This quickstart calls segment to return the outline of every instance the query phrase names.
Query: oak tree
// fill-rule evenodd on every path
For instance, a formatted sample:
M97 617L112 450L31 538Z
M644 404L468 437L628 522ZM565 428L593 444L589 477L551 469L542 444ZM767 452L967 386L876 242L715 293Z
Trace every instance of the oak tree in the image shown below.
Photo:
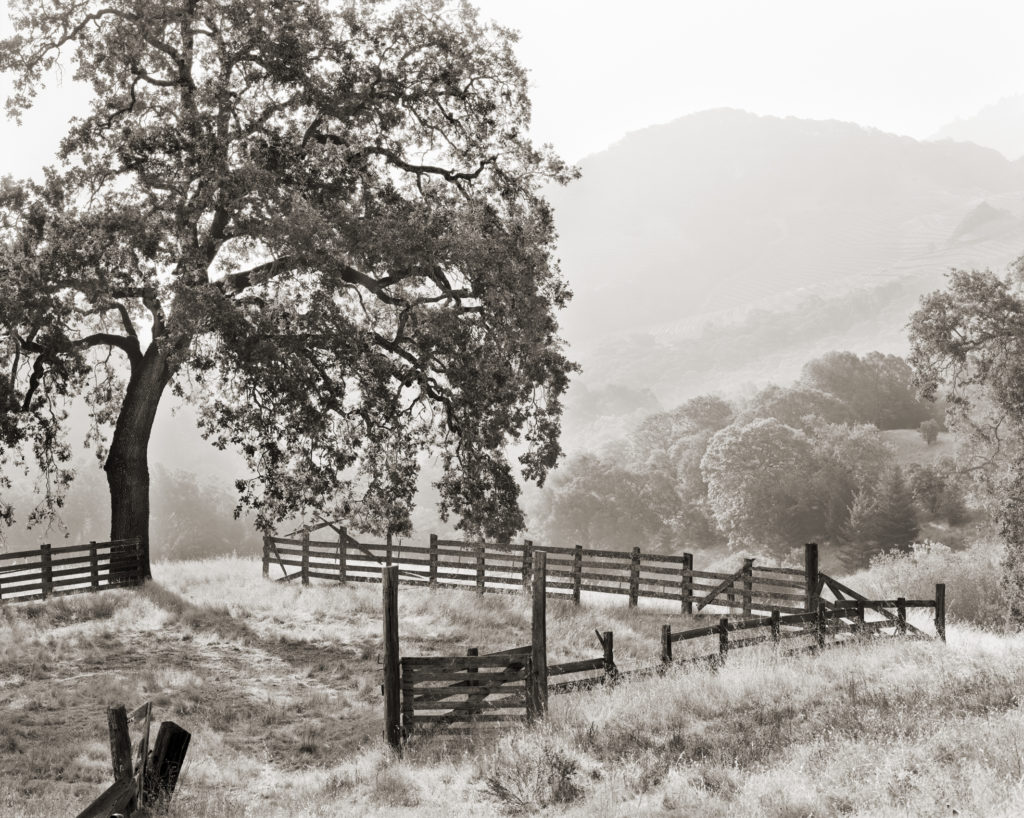
M40 182L6 180L0 189L0 443L8 461L37 460L53 508L70 476L67 403L84 399L93 422L92 441L102 447L111 502L111 538L148 537L149 481L147 446L160 400L171 389L198 407L202 431L217 447L238 447L256 477L239 482L241 502L255 509L261 526L344 496L363 501L366 527L404 531L422 450L440 453L442 514L456 513L465 529L498 538L523 528L512 450L525 478L541 482L558 458L561 399L573 366L563 354L555 315L570 296L552 255L555 233L541 187L575 175L550 149L530 142L526 73L513 54L514 33L483 21L465 1L274 0L10 0L14 36L0 42L0 66L14 81L7 111L16 117L30 105L51 72L64 65L92 91L88 113L71 121L55 164Z

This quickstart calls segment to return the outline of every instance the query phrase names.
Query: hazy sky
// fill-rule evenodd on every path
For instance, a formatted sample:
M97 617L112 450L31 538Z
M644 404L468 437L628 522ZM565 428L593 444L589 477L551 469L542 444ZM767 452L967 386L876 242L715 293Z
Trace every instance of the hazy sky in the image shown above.
M937 0L861 0L855 3L830 0L528 0L475 0L484 13L521 31L520 58L531 69L536 138L554 142L565 157L574 160L607 146L627 132L709 107L738 107L759 113L848 120L923 139L955 116L967 116L1007 95L1024 92L1024 73L1020 70L1019 39L1024 27L1024 2L953 2ZM5 119L0 125L0 171L24 175L51 157L69 110L73 110L81 94L68 83L49 94L20 130ZM6 31L6 0L0 0L1 31Z

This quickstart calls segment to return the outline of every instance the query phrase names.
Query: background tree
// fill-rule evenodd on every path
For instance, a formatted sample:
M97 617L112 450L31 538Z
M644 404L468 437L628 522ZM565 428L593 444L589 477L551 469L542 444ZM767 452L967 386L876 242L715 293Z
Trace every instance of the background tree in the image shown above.
M21 467L34 456L52 512L70 475L65 425L68 401L79 395L89 407L111 494L111 537L148 536L149 482L147 447L158 404L168 387L199 407L203 432L219 447L237 446L257 477L239 483L242 503L255 508L260 526L349 495L379 509L364 524L396 530L408 524L402 508L413 494L419 449L433 447L444 459L440 510L458 514L462 528L500 538L522 528L517 481L505 451L518 441L523 476L540 482L557 459L561 399L572 367L560 350L555 314L569 296L553 258L552 213L537 191L551 181L566 182L573 174L552 152L531 145L526 75L513 55L513 33L481 22L468 3L437 1L334 5L322 0L58 0L9 2L15 35L0 44L0 66L14 81L8 108L15 116L27 108L63 54L93 93L89 113L72 123L43 184L5 181L0 191L0 356L0 432L5 458Z
M919 426L919 432L926 445L932 445L937 442L940 429L938 422L932 419L921 422Z

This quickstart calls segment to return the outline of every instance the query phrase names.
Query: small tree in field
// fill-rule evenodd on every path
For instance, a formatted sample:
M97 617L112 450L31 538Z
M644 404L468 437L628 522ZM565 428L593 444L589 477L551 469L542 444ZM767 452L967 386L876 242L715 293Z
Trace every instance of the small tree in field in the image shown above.
M936 443L940 429L939 425L935 420L931 419L922 422L919 427L919 432L923 440L930 446Z
M149 480L147 449L158 404L169 388L198 406L203 431L217 447L237 446L259 478L239 484L242 503L255 509L261 527L342 496L359 500L372 526L398 533L407 527L419 451L430 448L443 456L442 514L455 512L467 530L502 538L522 528L517 482L505 452L516 443L524 477L541 482L558 459L561 401L572 366L562 354L555 315L570 296L552 257L554 229L540 186L574 175L552 152L531 145L526 75L513 55L513 33L483 22L464 1L330 3L324 0L10 0L15 35L0 44L0 67L14 79L8 110L15 116L30 105L48 72L65 56L93 93L89 113L70 124L57 164L40 184L5 180L0 188L0 444L6 458L22 465L35 456L52 512L70 476L66 402L84 399L105 458L114 538L148 536Z

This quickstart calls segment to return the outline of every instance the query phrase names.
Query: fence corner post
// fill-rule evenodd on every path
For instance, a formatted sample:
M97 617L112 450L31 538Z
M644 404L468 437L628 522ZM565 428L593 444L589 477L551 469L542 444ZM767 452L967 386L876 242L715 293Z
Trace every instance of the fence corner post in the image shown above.
M582 573L582 546L578 544L574 548L573 558L572 579L573 586L572 591L572 597L575 605L580 605Z
M681 571L681 613L685 615L693 615L693 553L684 553Z
M389 745L396 749L400 748L402 735L401 726L400 655L397 591L398 587L398 566L387 566L382 569L383 603L384 612L383 621L384 654L383 658L384 691L384 738Z
M309 586L309 569L310 547L309 543L310 539L309 528L304 526L302 533L301 542L301 584L305 586Z
M818 593L817 589L819 570L819 563L818 544L809 542L805 547L805 563L804 567L806 590L806 608L809 613L817 610Z
M661 663L668 664L672 662L672 651L671 628L671 624L663 624L661 630Z
M640 550L639 546L634 546L631 553L629 591L629 598L628 607L636 607L638 603L639 593Z
M938 636L944 643L946 640L946 620L945 583L940 583L935 585L935 628Z
M53 590L52 560L51 549L51 544L45 543L40 546L42 597L46 598L52 594Z
M548 681L546 647L546 552L536 550L533 555L533 576L531 662L531 672L528 679L527 706L528 717L535 718L543 717L547 713L548 697Z
M438 581L438 538L436 534L430 534L429 541L429 585L436 586Z

